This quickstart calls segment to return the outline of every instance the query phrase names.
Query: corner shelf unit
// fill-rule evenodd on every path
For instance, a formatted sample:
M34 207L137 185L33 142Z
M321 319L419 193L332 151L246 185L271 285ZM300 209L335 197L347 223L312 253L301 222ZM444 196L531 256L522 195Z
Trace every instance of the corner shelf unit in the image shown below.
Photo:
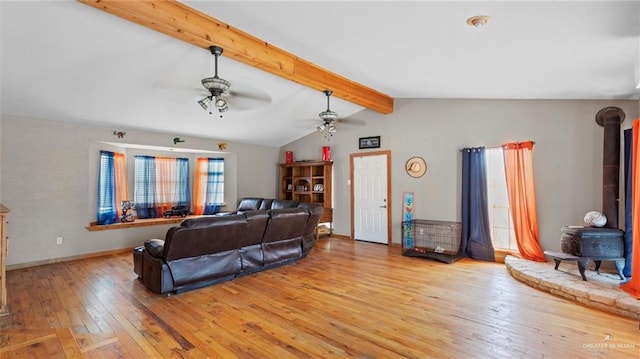
M281 199L323 204L324 212L319 223L325 223L332 222L332 172L333 162L329 161L306 161L304 162L296 162L289 164L280 164L281 170Z

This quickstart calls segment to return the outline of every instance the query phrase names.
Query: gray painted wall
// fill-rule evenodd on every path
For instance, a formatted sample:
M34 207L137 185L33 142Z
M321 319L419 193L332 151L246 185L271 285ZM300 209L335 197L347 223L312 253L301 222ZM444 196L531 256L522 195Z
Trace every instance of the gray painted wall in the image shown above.
M349 154L358 153L358 137L381 135L381 149L392 151L392 241L400 244L401 200L403 191L413 191L415 197L414 218L456 221L460 221L460 172L461 160L460 147L495 146L508 142L532 140L536 142L534 150L534 163L537 197L537 209L542 247L546 250L559 250L560 227L564 225L581 225L585 212L601 209L602 191L602 146L603 130L594 122L597 111L606 106L619 106L626 112L626 120L622 128L628 128L632 119L638 118L639 108L638 101L524 100L468 100L400 99L395 102L395 113L384 115L366 110L348 118L366 123L361 125L338 124L338 133L328 141L316 132L281 148L280 159L284 159L284 151L293 150L295 160L321 158L321 146L331 145L334 164L334 226L336 234L351 235L350 213ZM408 176L404 170L404 164L411 156L423 156L429 168L424 177L417 179Z
M236 192L234 199L250 196L275 197L278 183L278 163L284 161L284 150L293 150L296 159L320 159L322 146L331 145L334 163L334 212L336 233L346 235L351 233L350 213L349 154L358 152L357 137L381 135L383 149L392 150L393 242L400 242L401 195L403 191L415 191L416 218L459 220L460 154L457 149L467 146L491 146L510 141L536 140L534 156L541 239L544 249L558 250L559 227L568 224L580 224L585 213L601 207L601 175L602 129L593 122L596 112L604 106L620 106L627 114L623 128L630 127L630 120L640 117L640 101L450 100L402 99L396 101L396 110L391 116L364 111L350 118L366 124L339 124L338 133L329 142L315 132L280 149L229 142L227 153L235 160ZM58 122L3 116L0 120L0 202L10 208L8 266L136 246L149 238L162 238L170 225L92 232L85 229L89 222L95 221L95 181L97 162L98 141L124 142L151 145L172 146L173 135L128 129L124 140L116 140L112 134L113 128L64 122ZM429 167L427 174L419 179L410 178L404 171L404 162L414 154L424 157ZM186 138L185 147L216 151L218 140ZM65 242L58 246L54 242L59 235Z
M167 225L89 232L84 228L91 222L95 221L95 196L99 148L115 149L98 142L102 141L136 143L144 145L173 146L172 140L175 135L120 128L116 129L126 131L125 139L118 139L112 134L113 128L66 122L45 121L7 116L3 116L0 120L2 126L0 138L0 190L2 203L10 209L8 232L10 244L7 265L14 265L132 247L142 244L147 238L162 238L171 225ZM231 209L235 208L237 198L248 196L276 197L279 148L228 142L226 161L229 177L226 185L228 204ZM217 150L217 143L222 141L181 136L187 141L176 147L204 150ZM128 167L132 171L132 157L137 151L127 149ZM56 245L56 237L63 237L63 245ZM196 158L192 153L185 156Z

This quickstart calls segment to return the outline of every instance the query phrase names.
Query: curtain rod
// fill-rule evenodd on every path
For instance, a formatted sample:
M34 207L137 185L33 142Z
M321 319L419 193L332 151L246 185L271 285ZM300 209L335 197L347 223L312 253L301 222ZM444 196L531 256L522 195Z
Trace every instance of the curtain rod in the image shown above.
M505 145L499 145L495 146L478 146L480 147L484 147L486 149L490 149L501 148ZM458 148L458 151L461 152L465 149L463 148ZM530 141L533 145L535 145L536 142L534 141ZM529 141L525 141L525 142L529 142Z

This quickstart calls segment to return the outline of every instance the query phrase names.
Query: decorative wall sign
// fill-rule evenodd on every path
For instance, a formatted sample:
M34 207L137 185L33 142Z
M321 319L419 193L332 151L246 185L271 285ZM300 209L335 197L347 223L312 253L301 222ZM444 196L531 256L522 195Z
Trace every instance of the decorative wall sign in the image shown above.
M413 214L414 196L413 192L403 192L403 212L402 219L405 223L404 227L404 232L402 238L404 238L404 248L413 248L413 230L412 226Z
M359 149L378 148L380 148L380 136L373 136L371 137L365 137L359 138Z

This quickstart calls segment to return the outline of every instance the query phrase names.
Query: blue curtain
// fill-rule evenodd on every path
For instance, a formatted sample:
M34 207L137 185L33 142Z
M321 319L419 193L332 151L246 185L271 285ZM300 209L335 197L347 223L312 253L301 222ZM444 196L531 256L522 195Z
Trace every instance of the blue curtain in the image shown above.
M462 217L461 229L462 231L460 250L462 254L474 259L489 261L495 261L494 249L491 241L488 214L486 166L485 157L485 147L477 148L465 148L462 152Z
M191 199L189 180L189 162L188 158L177 158L176 161L177 185L178 186L176 190L177 196L177 206L183 206L187 209L191 209L191 204L190 197Z
M624 167L625 189L625 223L624 246L625 267L623 269L623 273L625 277L629 278L631 275L632 249L632 235L633 231L632 222L632 177L631 172L633 138L632 137L632 129L628 129L624 131Z
M101 225L114 223L118 222L116 203L115 182L115 176L114 153L107 151L100 151L100 161L98 177L98 183L97 224Z
M204 210L205 215L215 214L218 209L224 202L224 158L208 158L208 170L206 192L206 196Z
M156 218L160 216L157 209L156 198L155 157L151 156L135 156L135 174L134 201L136 208L137 217L141 219L150 218Z

